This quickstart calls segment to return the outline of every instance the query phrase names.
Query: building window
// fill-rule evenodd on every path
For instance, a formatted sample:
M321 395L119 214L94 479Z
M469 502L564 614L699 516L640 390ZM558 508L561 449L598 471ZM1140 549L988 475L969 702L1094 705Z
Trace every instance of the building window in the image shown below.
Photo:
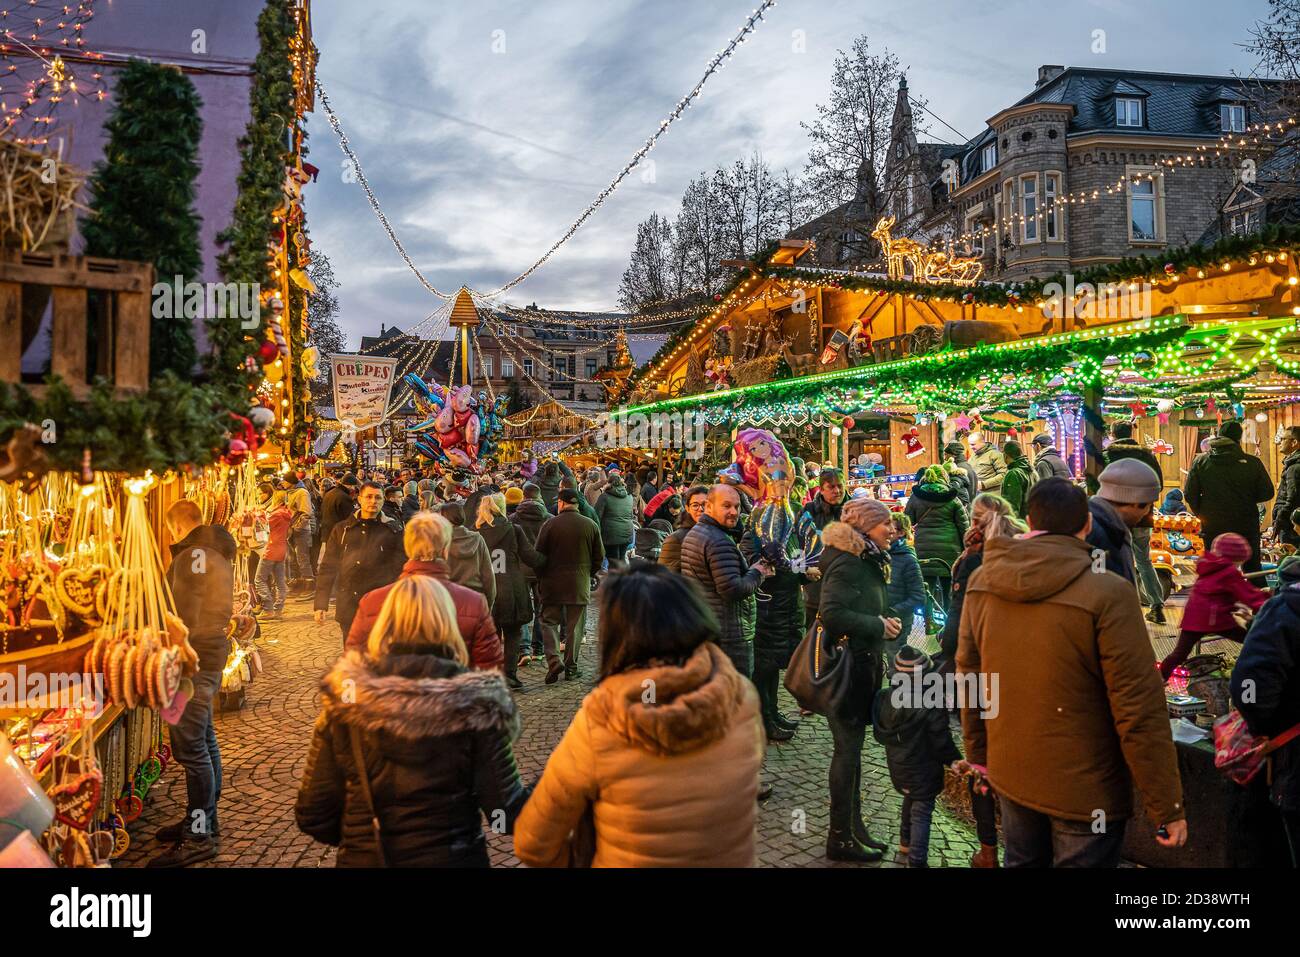
M1220 111L1221 129L1226 132L1244 132L1246 124L1246 109L1244 105L1238 104L1220 104Z
M598 360L591 358L585 359L585 377L589 379L593 378L597 372Z
M524 376L532 377L534 373L533 362L532 358L525 358L522 360Z
M482 364L485 377L492 378L494 373L494 360L493 356L487 355L481 355Z
M553 369L557 377L564 377L567 373L567 364L565 356L553 356Z
M982 153L981 168L982 172L986 172L994 168L997 163L997 146L996 142L990 142L983 147Z
M1058 212L1055 205L1060 192L1059 187L1060 174L1049 172L1044 175L1044 199L1046 240L1051 241L1056 241L1060 239Z
M1006 244L1010 245L1016 232L1014 228L1016 210L1015 191L1015 184L1013 180L1006 180L1003 184L1003 194L1001 201L999 219L1003 224L997 237L998 249L997 254L1001 256L1002 245L1005 239Z
M1021 192L1022 242L1036 242L1038 238L1037 176L1032 174L1021 178Z
M1244 235L1253 233L1258 231L1260 227L1260 214L1259 209L1247 210L1232 214L1230 221L1230 227L1232 235Z
M1122 127L1139 127L1143 126L1142 109L1142 100L1138 98L1116 98L1116 125Z
M1130 242L1138 243L1149 242L1162 242L1164 233L1162 201L1163 197L1163 181L1157 178L1153 167L1129 167L1126 172L1130 227Z
M508 379L513 378L515 374L514 363L513 359L509 357L502 357L502 377Z

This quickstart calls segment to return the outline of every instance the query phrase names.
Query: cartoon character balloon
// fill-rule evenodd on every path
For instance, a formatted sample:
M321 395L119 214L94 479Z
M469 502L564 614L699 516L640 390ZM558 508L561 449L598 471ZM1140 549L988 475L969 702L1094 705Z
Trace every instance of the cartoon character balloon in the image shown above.
M767 429L741 429L733 446L736 466L742 479L742 485L755 501L751 522L762 547L764 556L775 562L784 563L786 551L785 546L795 526L794 514L789 502L794 476L793 465L783 443Z
M450 388L435 382L426 383L417 374L411 373L404 380L412 389L417 407L426 419L408 430L415 436L417 450L443 467L462 469L476 473L480 471L480 453L489 454L496 446L495 440L503 426L499 412L505 406L500 398L492 407L476 400L470 385Z

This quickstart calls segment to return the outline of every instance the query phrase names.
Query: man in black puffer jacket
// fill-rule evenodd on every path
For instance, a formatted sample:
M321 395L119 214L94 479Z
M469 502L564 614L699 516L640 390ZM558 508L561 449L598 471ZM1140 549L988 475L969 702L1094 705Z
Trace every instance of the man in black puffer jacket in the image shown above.
M202 524L202 513L195 501L179 500L168 509L166 523L173 542L167 577L179 616L189 630L188 641L198 655L198 670L193 676L194 693L170 733L172 753L186 772L187 812L184 820L160 829L157 840L171 847L150 861L152 867L178 867L214 858L218 851L217 807L220 795L221 759L214 729L212 711L213 698L219 688L231 646L227 630L233 611L233 564L237 543L223 527Z
M489 867L482 819L509 833L529 794L519 778L511 743L520 731L517 711L499 672L469 671L427 645L401 645L374 661L353 650L344 656L322 682L323 712L314 732L294 812L299 830L339 850L336 862L340 867ZM354 732L377 817L383 856L378 853L371 813L354 753Z
M740 513L740 495L734 487L716 484L709 493L705 513L683 540L681 556L681 573L701 584L705 598L717 617L720 628L719 646L732 661L738 672L748 678L753 672L752 644L754 639L756 620L755 593L763 579L772 574L772 569L764 561L748 566L730 533L736 526Z
M1300 723L1300 585L1292 584L1285 587L1259 610L1248 632L1231 676L1231 697L1253 734L1275 738ZM1300 867L1300 738L1294 738L1272 753L1270 799L1282 815L1289 847L1291 868Z

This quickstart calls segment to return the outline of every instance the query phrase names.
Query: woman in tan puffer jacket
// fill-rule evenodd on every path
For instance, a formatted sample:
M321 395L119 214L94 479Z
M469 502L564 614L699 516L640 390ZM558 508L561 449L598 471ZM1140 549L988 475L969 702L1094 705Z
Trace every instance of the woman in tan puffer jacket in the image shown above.
M583 702L515 826L515 855L529 866L657 867L745 867L755 865L756 799L765 740L756 691L714 642L718 626L694 584L655 564L608 575L600 590L601 681Z

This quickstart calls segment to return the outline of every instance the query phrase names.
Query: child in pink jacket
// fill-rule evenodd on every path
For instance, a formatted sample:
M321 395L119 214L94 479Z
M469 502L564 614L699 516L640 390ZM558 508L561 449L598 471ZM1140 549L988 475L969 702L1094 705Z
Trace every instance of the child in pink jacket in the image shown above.
M1271 597L1270 593L1249 583L1241 573L1240 565L1251 556L1251 547L1243 536L1231 532L1221 534L1214 539L1209 552L1198 561L1196 568L1197 577L1190 594L1182 620L1180 636L1176 648L1159 664L1162 679L1167 681L1175 668L1185 660L1195 644L1211 634L1242 642L1246 632L1233 618L1232 613L1237 604L1243 604L1256 611Z

